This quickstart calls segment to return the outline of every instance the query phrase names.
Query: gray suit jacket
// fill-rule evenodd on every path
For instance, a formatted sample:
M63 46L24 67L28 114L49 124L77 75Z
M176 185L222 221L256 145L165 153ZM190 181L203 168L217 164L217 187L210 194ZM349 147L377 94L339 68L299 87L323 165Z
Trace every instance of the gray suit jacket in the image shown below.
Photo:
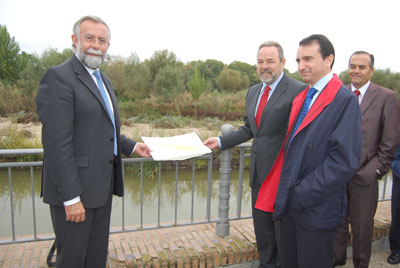
M45 203L62 206L64 201L80 196L83 205L87 208L94 208L103 206L107 200L113 184L113 193L122 196L123 192L123 184L121 158L121 152L126 155L130 155L133 150L135 142L120 135L120 125L117 101L110 80L102 73L102 78L110 96L114 110L118 149L118 155L113 165L113 147L114 133L112 122L108 115L106 106L95 83L80 61L73 54L72 58L60 65L51 68L47 70L40 83L36 101L38 114L43 125L42 132L42 141L44 152L44 159L42 179L42 195Z
M380 178L375 170L379 170L382 176L387 173L395 153L397 146L400 142L400 105L396 95L393 91L375 84L371 83L366 92L360 105L362 116L362 151L360 168L353 177L354 182L360 185L367 185Z
M288 122L293 100L306 86L300 82L290 78L284 74L281 80L275 89L266 106L263 112L259 127L256 126L255 113L255 109L259 94L262 88L262 82L249 88L246 98L246 114L244 120L244 125L234 132L228 135L220 136L222 150L228 149L253 138L251 151L250 174L250 186L253 187L255 178L260 186L268 174L278 154L287 131Z

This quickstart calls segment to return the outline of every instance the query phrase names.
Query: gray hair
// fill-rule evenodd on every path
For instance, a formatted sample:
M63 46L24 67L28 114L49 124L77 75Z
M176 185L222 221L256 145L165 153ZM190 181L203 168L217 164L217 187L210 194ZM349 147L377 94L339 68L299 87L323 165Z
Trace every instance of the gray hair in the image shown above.
M73 34L79 39L80 30L80 26L83 21L90 20L95 22L98 23L104 24L106 26L108 33L108 37L107 35L108 41L111 39L111 33L109 28L107 24L99 17L95 16L87 15L88 16L84 16L81 18L74 24L73 29ZM74 43L72 46L75 47Z
M281 45L277 42L273 41L265 41L267 42L263 42L259 47L258 53L263 47L276 47L278 50L279 58L281 62L285 57L284 56L284 54L283 49Z

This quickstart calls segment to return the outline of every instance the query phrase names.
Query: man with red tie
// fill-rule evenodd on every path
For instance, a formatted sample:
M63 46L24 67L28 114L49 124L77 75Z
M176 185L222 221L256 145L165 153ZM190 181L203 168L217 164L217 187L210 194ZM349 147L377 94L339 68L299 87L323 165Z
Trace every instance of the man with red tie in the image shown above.
M244 125L237 130L230 134L218 137L211 137L203 143L211 149L220 148L223 150L231 148L248 140L253 139L252 143L250 169L250 186L252 190L252 208L253 220L259 257L260 267L276 267L277 263L277 250L275 236L275 230L271 212L266 212L254 209L254 207L260 187L267 176L278 154L287 130L288 120L292 105L292 102L296 95L306 87L300 82L287 77L284 73L285 60L282 47L276 42L269 41L261 44L257 54L257 72L262 82L249 88L246 98L246 114L244 120Z
M378 192L378 180L387 173L400 140L400 134L398 130L400 125L400 105L395 93L391 90L372 83L370 80L374 72L374 56L364 51L357 51L351 55L349 62L349 75L352 84L348 86L358 97L362 115L362 151L360 167L347 186L348 209L345 223L337 229L336 236L334 259L334 265L344 265L346 261L346 250L348 243L350 223L353 236L353 262L355 268L368 267L371 253L371 243L373 232L374 216L377 208Z
M259 195L257 199L256 208L265 211L273 211L273 219L276 223L279 264L281 268L315 267L322 268L328 268L332 267L333 248L336 228L344 221L346 206L346 184L352 177L359 166L361 153L361 114L356 96L349 91L332 71L335 57L335 53L332 43L324 35L316 34L303 39L299 44L297 55L298 69L303 81L310 85L294 99L289 119L288 132L281 150L267 178L261 186ZM266 195L268 187L277 189L276 195Z

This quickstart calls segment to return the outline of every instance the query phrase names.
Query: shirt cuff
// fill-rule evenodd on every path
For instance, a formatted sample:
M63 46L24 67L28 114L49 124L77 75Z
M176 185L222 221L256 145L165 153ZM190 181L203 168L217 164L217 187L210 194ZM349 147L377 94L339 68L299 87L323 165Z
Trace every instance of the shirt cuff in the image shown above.
M137 145L137 143L136 143L131 153L131 155L134 153Z
M216 137L218 143L218 147L221 148L222 146L221 141L219 137Z
M79 196L75 198L67 201L63 202L64 206L68 206L73 205L79 202L80 202L80 198Z

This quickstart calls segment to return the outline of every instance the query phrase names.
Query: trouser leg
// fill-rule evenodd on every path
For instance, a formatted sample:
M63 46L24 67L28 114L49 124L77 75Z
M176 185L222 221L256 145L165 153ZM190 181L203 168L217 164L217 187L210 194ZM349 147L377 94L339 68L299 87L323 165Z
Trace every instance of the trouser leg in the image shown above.
M389 236L390 246L391 252L394 253L400 254L400 177L398 177L393 174L392 195L391 206L391 210L392 218L390 232Z
M257 187L252 187L252 205L253 221L255 233L257 244L258 254L261 267L276 267L277 259L277 249L275 237L275 232L274 223L272 220L272 213L259 210L254 208L257 199L259 187L255 186Z

